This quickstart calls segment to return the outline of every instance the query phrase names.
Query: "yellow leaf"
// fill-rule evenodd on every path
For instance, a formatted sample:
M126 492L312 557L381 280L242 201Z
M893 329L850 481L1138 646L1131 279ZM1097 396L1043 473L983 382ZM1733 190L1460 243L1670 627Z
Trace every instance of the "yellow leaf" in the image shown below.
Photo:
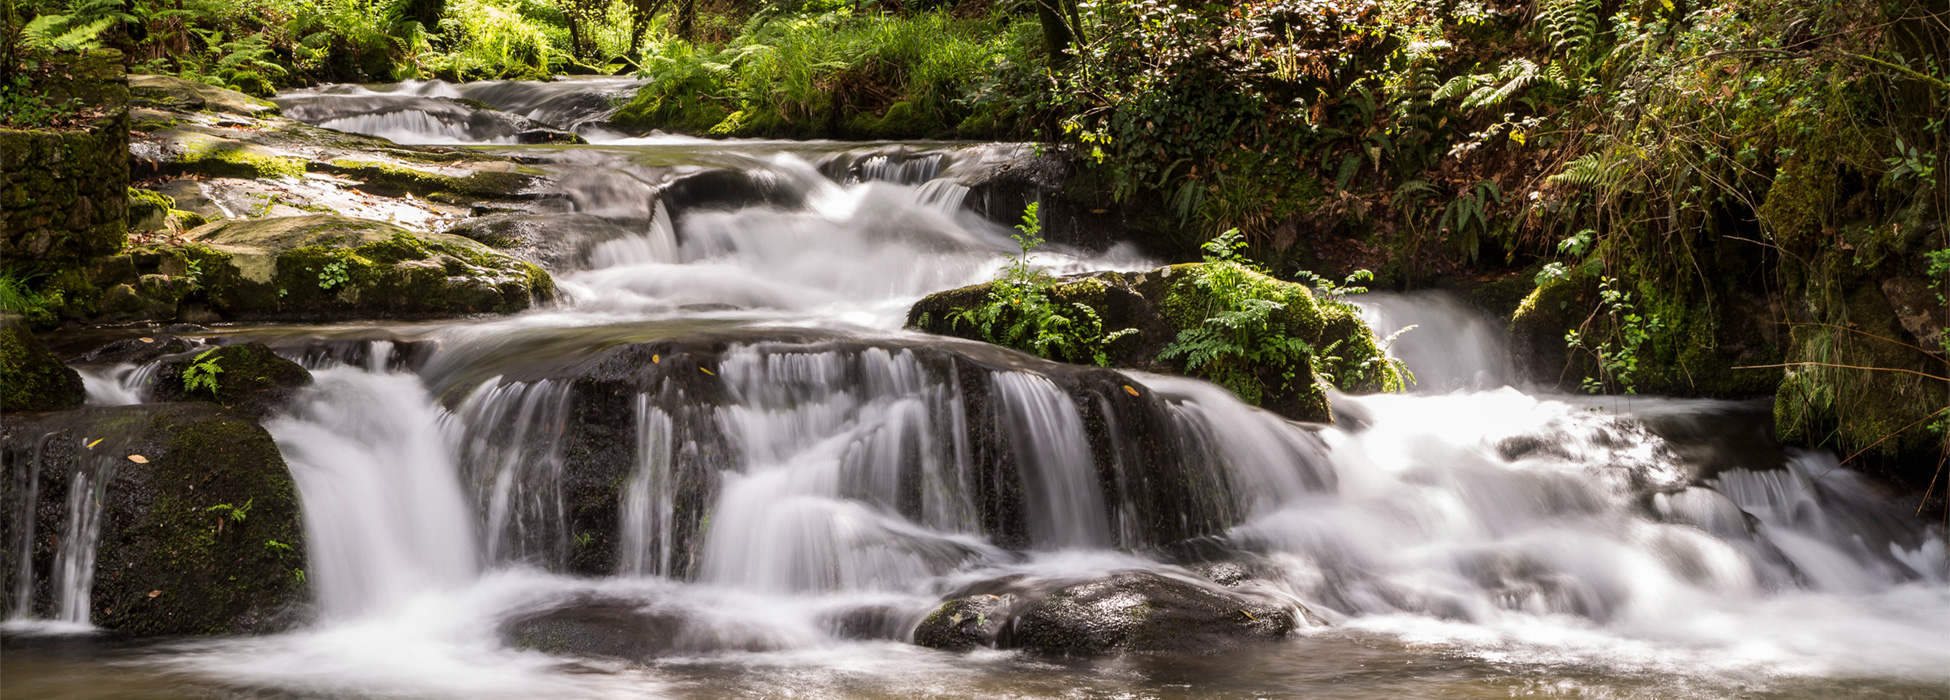
M1140 396L1140 392L1131 386L1125 384L1123 387L1125 391L1129 394L1133 396Z
M130 455L127 457L129 461L139 464L146 464L150 461L146 457L139 455Z
M93 449L97 445L105 439L96 439L91 442L86 443L86 448Z
M708 375L715 376L715 374L708 369L700 367L700 371Z
M653 359L652 357L653 364L660 364L660 354L653 354Z
M1241 608L1240 612L1244 615L1250 620L1257 620L1257 618L1247 611Z
M147 343L151 343L157 342L153 338L149 337L139 337L140 342Z

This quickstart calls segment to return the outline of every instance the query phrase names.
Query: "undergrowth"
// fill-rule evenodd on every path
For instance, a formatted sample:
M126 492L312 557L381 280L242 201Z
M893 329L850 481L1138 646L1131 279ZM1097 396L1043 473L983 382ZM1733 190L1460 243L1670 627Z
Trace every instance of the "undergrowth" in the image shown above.
M1060 301L1054 289L1056 280L1047 270L1031 265L1030 252L1043 243L1037 203L1029 204L1013 237L1021 247L991 286L991 290L983 304L952 313L948 320L955 325L968 324L990 343L1020 349L1057 361L1109 365L1109 344L1136 332L1129 328L1106 332L1098 312L1085 303Z

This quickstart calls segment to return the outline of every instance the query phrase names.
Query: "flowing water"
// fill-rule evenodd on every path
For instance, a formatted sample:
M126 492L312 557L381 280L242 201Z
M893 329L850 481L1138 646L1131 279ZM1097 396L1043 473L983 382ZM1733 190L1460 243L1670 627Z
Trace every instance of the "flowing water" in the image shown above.
M1766 406L1683 400L1594 401L1521 392L1490 324L1443 295L1372 295L1359 301L1382 334L1413 324L1391 347L1423 380L1412 395L1334 397L1339 427L1295 425L1197 380L1056 365L991 347L898 331L904 311L921 294L986 279L1003 264L1008 230L964 206L977 167L1021 155L1010 145L742 143L614 136L601 127L603 96L628 85L591 82L329 89L287 98L304 119L414 142L506 143L509 133L471 123L434 97L468 97L585 134L596 146L502 146L558 176L527 221L560 239L558 304L505 319L368 326L227 328L220 334L264 341L313 368L317 382L268 426L290 465L302 498L316 615L304 629L270 637L130 642L58 634L85 625L100 477L71 474L56 593L41 622L13 621L1 665L7 697L321 697L1712 698L1950 698L1950 568L1943 531L1890 508L1874 483L1837 466L1834 455L1755 449L1721 426L1764 422ZM1180 576L1213 557L1249 563L1265 590L1313 620L1290 640L1216 655L1139 654L1086 662L993 651L953 654L907 645L907 635L947 592L1006 575L1072 581L1135 568ZM502 642L510 622L596 600L641 614L658 653L635 661L524 650ZM143 402L154 365L91 368L87 385L95 404ZM1130 255L1047 251L1036 262L1062 270L1140 268Z

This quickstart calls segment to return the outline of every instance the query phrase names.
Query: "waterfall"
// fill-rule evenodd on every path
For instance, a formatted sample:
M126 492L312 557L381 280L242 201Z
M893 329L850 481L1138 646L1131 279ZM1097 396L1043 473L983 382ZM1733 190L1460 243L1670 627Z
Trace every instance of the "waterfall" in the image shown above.
M967 209L1010 200L968 177L971 168L1019 157L1025 148L753 143L653 138L515 151L555 182L521 217L564 245L560 304L519 315L362 328L238 327L222 333L283 343L317 379L267 424L298 485L319 622L282 636L201 642L154 651L159 665L255 692L335 696L712 696L1185 695L1167 682L1243 698L1303 693L1324 677L1368 696L1502 694L1510 676L1559 696L1824 696L1857 683L1894 683L1892 697L1950 677L1950 564L1943 528L1891 509L1872 481L1821 452L1785 452L1767 436L1721 429L1765 408L1704 401L1589 402L1524 393L1490 322L1450 295L1368 294L1355 299L1382 335L1413 325L1389 350L1422 380L1410 395L1333 396L1336 426L1294 424L1201 380L1050 362L988 345L899 331L906 309L923 294L988 280L1015 249L1007 229ZM1076 584L1134 570L1219 587L1217 569L1326 623L1281 643L1196 661L1145 654L1092 665L983 652L956 657L899 643L945 599ZM107 468L50 474L20 447L9 447L10 613L83 622ZM338 86L290 96L290 112L437 141L501 138L441 98L466 97L597 131L608 93L629 81ZM141 401L150 366L123 365L90 374L90 398L103 405ZM1051 247L1033 261L1062 271L1129 269L1142 263ZM563 640L625 643L637 656L580 652ZM65 509L57 522L31 505L58 497ZM556 626L526 636L513 630L538 618ZM370 331L395 341L343 340Z
M306 390L293 414L266 423L288 462L300 495L305 518L310 571L325 618L344 619L389 609L427 590L450 589L472 581L480 567L475 514L458 478L459 438L448 417L414 375L338 367L315 371L316 385Z

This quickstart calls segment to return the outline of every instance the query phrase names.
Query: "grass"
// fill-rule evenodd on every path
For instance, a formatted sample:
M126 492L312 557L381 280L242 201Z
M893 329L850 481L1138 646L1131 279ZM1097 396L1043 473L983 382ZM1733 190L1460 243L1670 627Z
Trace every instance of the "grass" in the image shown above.
M940 10L903 16L853 15L844 12L754 20L740 36L723 45L670 40L652 44L641 56L642 71L652 81L617 118L625 128L673 130L742 136L913 138L950 135L977 110L979 94L999 62L1023 63L1030 44L1021 40L1033 25L1003 16L963 20Z

